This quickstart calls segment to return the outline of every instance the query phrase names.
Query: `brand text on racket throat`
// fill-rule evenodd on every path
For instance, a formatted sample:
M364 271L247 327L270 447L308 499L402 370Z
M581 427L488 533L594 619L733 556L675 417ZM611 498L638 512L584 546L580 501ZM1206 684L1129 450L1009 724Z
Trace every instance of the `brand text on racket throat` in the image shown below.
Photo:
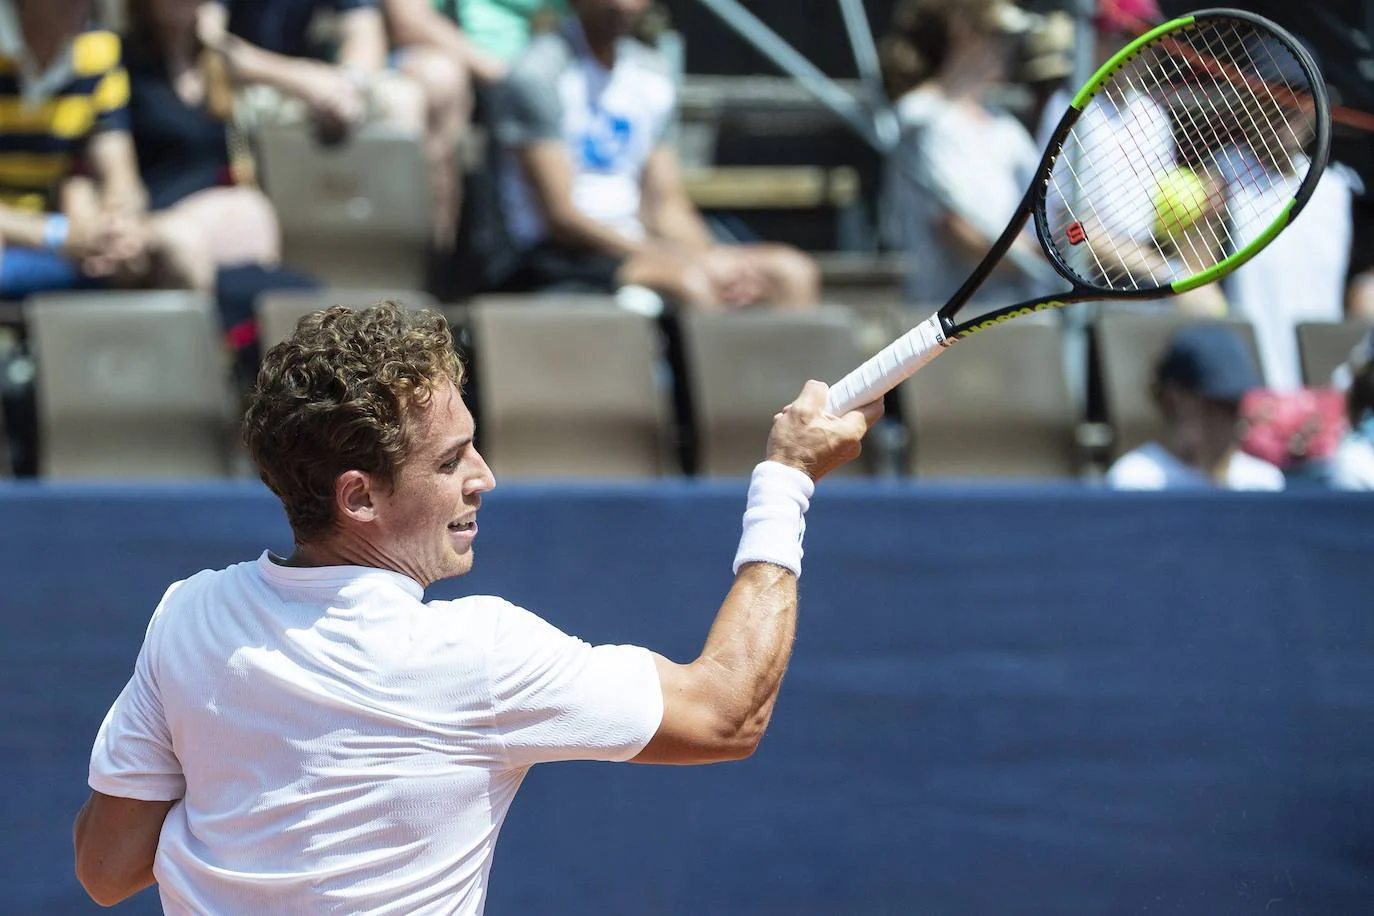
M1031 305L1021 306L1005 313L984 319L971 324L957 333L960 337L993 327L1011 320L1036 313L1066 306L1070 304L1067 300L1044 300Z

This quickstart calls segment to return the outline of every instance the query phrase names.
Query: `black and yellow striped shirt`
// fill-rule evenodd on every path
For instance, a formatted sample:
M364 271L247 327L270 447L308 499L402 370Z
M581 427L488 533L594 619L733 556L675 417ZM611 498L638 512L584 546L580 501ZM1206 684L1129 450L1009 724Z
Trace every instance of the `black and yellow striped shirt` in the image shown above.
M72 173L90 138L100 131L128 128L129 81L121 63L120 39L109 31L91 30L76 36L71 47L71 75L56 92L35 104L26 104L22 94L20 61L0 52L0 203L34 212L50 208L59 183Z

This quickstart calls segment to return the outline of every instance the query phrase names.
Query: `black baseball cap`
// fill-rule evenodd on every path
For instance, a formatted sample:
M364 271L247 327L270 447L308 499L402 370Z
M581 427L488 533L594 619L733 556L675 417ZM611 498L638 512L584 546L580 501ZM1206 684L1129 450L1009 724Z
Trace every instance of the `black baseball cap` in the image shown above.
M1156 366L1156 383L1170 384L1215 400L1238 402L1250 390L1261 386L1262 382L1253 356L1239 333L1224 325L1205 323L1189 324L1174 333Z

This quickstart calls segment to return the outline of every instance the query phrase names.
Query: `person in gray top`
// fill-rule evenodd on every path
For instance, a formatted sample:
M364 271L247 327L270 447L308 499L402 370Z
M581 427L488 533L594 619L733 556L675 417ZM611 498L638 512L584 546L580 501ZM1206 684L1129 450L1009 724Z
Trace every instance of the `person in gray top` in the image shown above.
M794 248L778 244L718 245L685 189L678 160L664 139L676 105L676 88L663 58L631 37L648 0L572 0L572 13L560 32L537 38L493 94L492 127L500 152L499 167L503 215L520 259L495 285L508 290L554 288L609 292L628 285L646 287L689 308L727 309L762 303L799 307L813 306L819 295L819 270L811 258Z

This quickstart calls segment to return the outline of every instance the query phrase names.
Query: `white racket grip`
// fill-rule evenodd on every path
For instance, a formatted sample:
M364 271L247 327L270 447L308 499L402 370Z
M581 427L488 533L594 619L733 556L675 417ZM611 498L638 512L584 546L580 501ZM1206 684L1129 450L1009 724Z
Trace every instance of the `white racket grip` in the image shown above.
M826 410L837 416L871 402L880 397L930 362L955 342L945 337L938 314L930 317L890 344L830 388Z

